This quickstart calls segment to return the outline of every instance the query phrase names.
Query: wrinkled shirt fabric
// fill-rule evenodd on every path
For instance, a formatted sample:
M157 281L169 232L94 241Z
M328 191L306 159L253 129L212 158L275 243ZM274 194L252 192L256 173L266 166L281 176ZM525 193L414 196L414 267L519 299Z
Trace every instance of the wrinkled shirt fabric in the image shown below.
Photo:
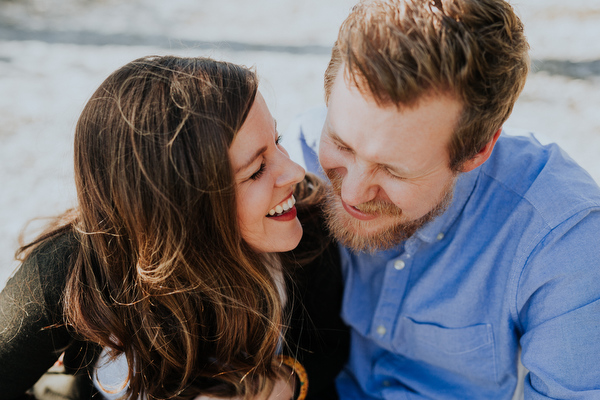
M462 399L510 400L516 388L519 357L528 372L524 380L524 399L600 399L600 190L592 178L555 144L541 145L532 135L512 136L503 131L490 157L481 167L459 176L451 205L446 212L420 229L410 238L393 249L372 254L356 253L341 247L344 288L342 316L351 329L351 348L349 361L336 381L340 399ZM293 156L313 172L319 172L317 146L326 111L321 107L301 115L292 125L287 142Z

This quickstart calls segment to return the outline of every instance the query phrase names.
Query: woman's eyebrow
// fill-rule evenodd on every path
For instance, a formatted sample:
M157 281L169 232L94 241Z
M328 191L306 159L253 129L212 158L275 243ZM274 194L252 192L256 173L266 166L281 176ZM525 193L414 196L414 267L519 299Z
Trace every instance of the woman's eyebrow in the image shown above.
M246 162L237 168L236 168L235 172L236 174L240 171L245 169L250 166L253 162L267 150L267 146L263 146L262 148L258 149L250 159Z

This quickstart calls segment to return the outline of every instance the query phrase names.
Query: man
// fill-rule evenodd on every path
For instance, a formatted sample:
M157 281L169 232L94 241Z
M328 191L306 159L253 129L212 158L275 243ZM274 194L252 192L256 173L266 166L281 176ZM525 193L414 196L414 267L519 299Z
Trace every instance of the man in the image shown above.
M519 357L528 372L524 382L524 399L600 399L600 190L591 177L554 145L543 146L532 137L515 137L501 131L525 82L529 64L528 47L521 24L510 5L501 0L377 0L358 4L342 26L325 77L327 112L313 112L303 115L298 126L306 167L316 171L315 137L323 126L318 152L320 165L332 184L326 210L330 230L341 244L344 291L342 317L352 330L350 357L336 383L341 399L511 399L517 384Z

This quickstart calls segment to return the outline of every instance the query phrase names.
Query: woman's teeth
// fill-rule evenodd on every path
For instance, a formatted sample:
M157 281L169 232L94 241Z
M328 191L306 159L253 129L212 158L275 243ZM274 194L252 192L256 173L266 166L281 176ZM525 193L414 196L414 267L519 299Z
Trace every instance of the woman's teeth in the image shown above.
M275 207L269 211L268 216L273 216L282 214L290 210L296 203L296 201L293 195L288 199Z

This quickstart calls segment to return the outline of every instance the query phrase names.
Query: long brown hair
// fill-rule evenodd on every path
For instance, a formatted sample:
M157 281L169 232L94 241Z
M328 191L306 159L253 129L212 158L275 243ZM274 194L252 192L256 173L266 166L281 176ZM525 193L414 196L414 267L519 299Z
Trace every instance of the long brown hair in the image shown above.
M124 353L129 365L128 397L135 400L142 393L150 398L192 398L200 393L221 396L255 395L274 377L272 362L283 327L282 306L270 269L273 257L257 255L242 239L237 221L233 173L228 156L228 148L244 122L257 93L258 79L251 70L237 65L205 58L181 58L168 56L142 58L129 63L109 76L92 96L79 118L75 138L75 171L78 205L70 221L21 250L25 252L65 230L74 232L80 244L73 260L64 297L64 310L68 326L85 339L111 349L114 356Z

